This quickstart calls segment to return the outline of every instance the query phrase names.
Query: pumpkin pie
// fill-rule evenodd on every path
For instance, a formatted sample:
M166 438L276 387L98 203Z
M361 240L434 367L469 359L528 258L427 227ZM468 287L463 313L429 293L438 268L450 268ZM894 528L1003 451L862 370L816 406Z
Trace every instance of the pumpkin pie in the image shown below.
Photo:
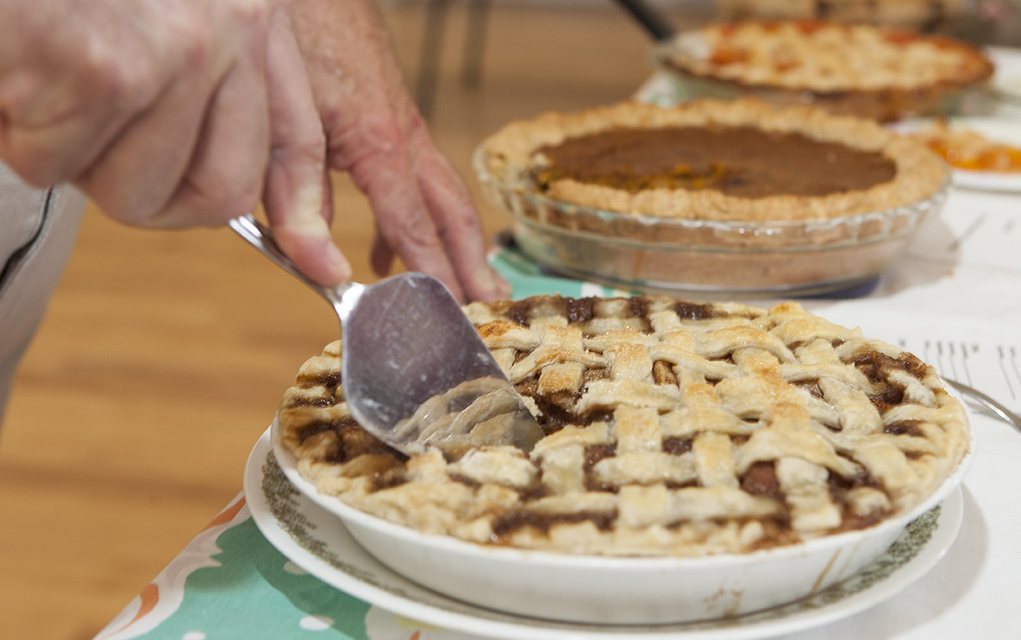
M811 107L776 108L752 98L732 101L700 100L669 106L630 102L576 112L556 112L509 124L482 143L480 160L488 174L511 190L535 193L556 201L634 216L670 219L759 222L824 220L894 208L929 198L947 180L946 164L919 142L891 132L870 121L832 115Z

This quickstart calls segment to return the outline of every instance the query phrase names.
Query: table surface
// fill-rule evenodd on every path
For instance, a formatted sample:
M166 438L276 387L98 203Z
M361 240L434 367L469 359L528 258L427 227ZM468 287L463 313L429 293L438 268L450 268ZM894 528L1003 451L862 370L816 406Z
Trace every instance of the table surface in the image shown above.
M902 259L860 297L804 299L803 305L837 323L862 327L864 333L904 347L932 364L945 376L979 388L1021 414L1021 179L999 192L952 187L940 219L925 228ZM97 636L97 640L204 640L259 637L456 640L477 637L464 632L440 629L399 616L329 586L292 563L260 533L244 495L239 495ZM801 640L914 639L937 640L973 637L996 640L1021 637L1021 617L1015 611L1021 590L1021 515L1014 492L1021 486L1021 434L976 405L973 412L976 449L973 464L962 486L963 522L955 543L931 571L897 594L855 615L787 636ZM514 284L514 298L549 292L573 296L627 293L549 275L511 249L497 249L492 257L495 265ZM1021 53L995 48L1000 87L1021 92ZM973 106L977 113L1005 118L1004 127L1021 126L1021 99L1017 102L984 103ZM638 93L644 99L670 99L673 89L665 79L654 76ZM758 637L753 627L731 637Z

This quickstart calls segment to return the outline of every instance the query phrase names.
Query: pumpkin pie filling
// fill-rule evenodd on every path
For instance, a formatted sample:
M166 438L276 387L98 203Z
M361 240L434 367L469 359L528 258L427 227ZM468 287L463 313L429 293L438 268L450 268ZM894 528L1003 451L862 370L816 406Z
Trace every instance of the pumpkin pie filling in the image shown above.
M759 198L777 195L822 196L868 189L893 179L897 171L894 162L879 151L854 149L838 143L816 140L798 133L764 131L753 127L702 127L685 126L654 129L613 128L586 135L569 138L558 144L543 146L537 151L549 161L546 166L536 169L534 179L543 190L557 180L567 179L621 189L632 193L653 188L700 190L713 189L734 197Z

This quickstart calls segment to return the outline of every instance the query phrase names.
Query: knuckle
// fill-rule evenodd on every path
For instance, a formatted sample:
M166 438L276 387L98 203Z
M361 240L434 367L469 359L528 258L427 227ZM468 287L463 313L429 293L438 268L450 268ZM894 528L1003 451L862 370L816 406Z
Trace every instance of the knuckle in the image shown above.
M403 137L393 121L388 118L366 118L363 124L363 131L366 141L370 143L369 149L380 154L390 154L401 147L403 143Z
M84 67L82 80L90 89L90 93L115 109L126 110L133 110L148 101L155 90L153 74L145 56L125 56L107 43L94 39L80 62Z
M292 162L313 163L319 165L324 163L326 151L326 137L321 128L316 126L299 126L297 127L288 127L283 131L276 133L272 151L274 159L281 162Z
M389 111L384 109L375 113L365 114L356 121L344 121L345 114L329 112L324 118L324 125L334 134L330 136L332 146L346 150L351 164L357 164L364 158L376 157L383 158L392 157L405 146L404 139L395 121ZM337 119L336 124L327 120Z
M271 15L271 4L265 0L231 0L226 7L232 21L250 33L263 33L267 31Z
M196 193L201 204L198 211L205 222L212 223L217 223L249 213L255 209L260 200L262 189L262 180L255 177L250 177L227 181L215 179L208 184L191 181L192 188Z
M191 20L181 26L178 33L175 37L174 45L181 57L182 62L187 68L196 69L202 69L208 67L214 57L215 39L208 24L199 20Z
M129 226L142 227L150 226L150 221L157 215L157 209L153 206L141 201L128 199L123 194L113 193L105 194L101 192L90 194L97 205L107 216Z
M163 26L159 35L163 37L154 38L154 47L164 53L163 59L174 59L186 69L205 69L215 57L216 41L209 19L197 8L184 3L176 3L173 11L168 11L163 16Z
M397 236L395 244L400 248L411 249L417 253L428 252L442 249L442 243L432 220L425 212L417 208L394 226L398 227L393 230Z

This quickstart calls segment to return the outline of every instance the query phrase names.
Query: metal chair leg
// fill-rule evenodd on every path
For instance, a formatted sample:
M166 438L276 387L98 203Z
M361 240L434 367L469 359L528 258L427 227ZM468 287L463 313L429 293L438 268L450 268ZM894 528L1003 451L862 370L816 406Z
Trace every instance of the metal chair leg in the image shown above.
M487 32L488 18L491 6L490 0L470 0L468 8L467 30L463 55L462 70L461 76L463 85L470 88L477 87L481 80L481 70Z
M435 100L436 85L438 81L439 69L439 61L442 49L443 37L449 5L449 0L429 0L426 9L425 24L415 92L417 105L423 118L428 119L431 115Z

